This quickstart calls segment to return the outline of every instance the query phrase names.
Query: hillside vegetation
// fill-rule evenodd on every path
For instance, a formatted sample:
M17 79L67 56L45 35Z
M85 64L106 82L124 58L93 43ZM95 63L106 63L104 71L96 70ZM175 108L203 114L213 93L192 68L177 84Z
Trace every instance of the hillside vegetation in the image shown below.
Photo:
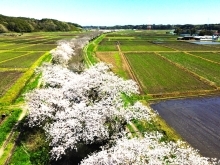
M40 20L32 18L19 17L15 17L5 16L0 14L0 33L13 32L30 32L49 31L73 31L80 30L81 28L81 26L77 24L68 22L64 22L53 19L42 19Z

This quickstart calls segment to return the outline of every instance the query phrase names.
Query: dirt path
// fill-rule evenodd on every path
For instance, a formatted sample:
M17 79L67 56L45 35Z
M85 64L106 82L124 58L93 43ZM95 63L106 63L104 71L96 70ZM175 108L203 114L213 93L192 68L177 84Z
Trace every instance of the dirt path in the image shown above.
M127 59L121 50L119 44L117 44L118 52L119 50L119 55L120 55L123 62L122 62L125 66L125 68L129 74L132 79L137 83L139 87L139 91L142 93L143 93L140 82L139 82L137 78L133 72L133 71Z
M4 142L3 143L3 144L0 148L0 159L4 153L5 148L6 148L8 143L11 139L12 135L13 137L14 131L17 125L15 124L13 128L12 127L11 131ZM19 104L15 105L11 105L10 108L21 108L22 110L22 111L18 119L17 123L18 123L25 117L27 113L27 108L23 105L25 104Z
M137 128L132 122L129 122L130 127L131 126L135 133L139 138L143 138L143 136L139 130Z

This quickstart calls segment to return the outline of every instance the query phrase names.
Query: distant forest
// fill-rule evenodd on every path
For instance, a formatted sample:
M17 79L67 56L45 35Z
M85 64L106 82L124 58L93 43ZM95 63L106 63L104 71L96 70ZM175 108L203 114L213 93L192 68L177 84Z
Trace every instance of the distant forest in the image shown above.
M19 17L15 17L5 16L0 14L0 33L13 32L20 32L18 33L27 32L33 32L46 31L50 32L57 31L73 31L80 30L82 27L80 25L73 23L68 22L64 22L53 19L43 19L39 20L32 18Z
M145 30L149 29L156 30L174 30L174 33L178 34L185 33L191 34L200 33L200 35L210 35L215 33L216 32L220 33L220 24L205 24L195 25L191 24L179 25L173 25L167 24L169 25L157 24L159 25L155 24L149 25L145 24L147 25L127 25L119 26L121 25L111 26L86 26L83 28L92 28L107 29L111 30L118 29L134 29Z

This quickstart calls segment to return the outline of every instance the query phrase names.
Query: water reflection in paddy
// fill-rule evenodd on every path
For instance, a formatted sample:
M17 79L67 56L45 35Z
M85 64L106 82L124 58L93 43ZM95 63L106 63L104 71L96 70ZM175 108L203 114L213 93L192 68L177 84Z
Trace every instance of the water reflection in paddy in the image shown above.
M213 96L215 97L192 98L161 101L161 102L151 104L151 107L158 112L163 119L165 119L168 124L172 127L189 143L195 148L199 150L202 155L208 157L215 157L220 159L220 96Z

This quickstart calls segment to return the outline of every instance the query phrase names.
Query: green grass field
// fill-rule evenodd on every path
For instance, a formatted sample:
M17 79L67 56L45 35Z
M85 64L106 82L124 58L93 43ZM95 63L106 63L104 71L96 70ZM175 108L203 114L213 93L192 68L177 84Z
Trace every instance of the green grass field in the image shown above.
M146 40L142 40L138 39L134 40L135 39L129 40L131 39L127 40L122 39L110 40L105 39L99 44L98 49L98 51L117 51L117 49L116 45L119 44L121 48L122 51L173 51L174 49L166 47L160 44L155 44L157 43L150 42ZM116 38L118 38L117 36Z
M220 86L220 64L215 63L193 56L190 55L182 52L178 53L160 53L161 55L170 60L181 65L187 69L207 79L212 82L213 82L218 86Z
M38 44L34 45L26 46L21 48L15 49L18 51L46 51L56 48L57 45L55 44Z
M190 54L203 58L207 60L209 60L213 62L220 63L220 53L206 52L189 52Z
M9 60L5 62L0 63L0 68L28 68L40 57L45 53L43 52L34 52L27 54L28 55L21 56L17 58L10 60Z
M172 51L172 49L156 45L155 44L151 44L139 45L138 41L136 44L132 45L120 45L122 51Z
M154 53L126 53L125 55L127 58L131 67L139 81L144 91L149 94L158 94L177 92L185 92L199 90L207 90L212 89L211 87L199 80L194 77L188 73L172 64L166 61L159 56Z

